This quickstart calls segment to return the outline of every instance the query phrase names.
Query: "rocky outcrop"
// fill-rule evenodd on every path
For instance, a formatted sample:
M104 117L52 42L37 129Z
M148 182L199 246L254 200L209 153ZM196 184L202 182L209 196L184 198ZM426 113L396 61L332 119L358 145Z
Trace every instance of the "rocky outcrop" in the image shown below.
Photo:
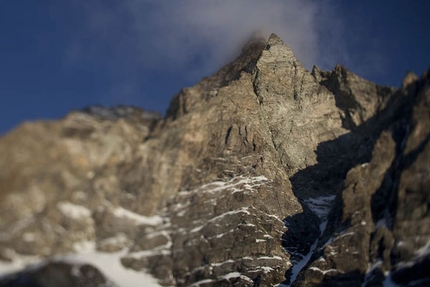
M425 187L429 179L426 175L430 167L429 160L429 129L427 128L429 120L430 78L425 74L422 79L415 81L404 87L391 97L379 115L379 131L372 135L376 140L372 152L371 159L350 169L346 176L342 190L337 195L338 199L332 213L330 226L320 240L310 263L302 273L294 286L378 286L382 286L384 282L390 280L402 286L421 286L428 285L430 280L423 270L428 267L430 238L428 206L429 202L428 192Z
M429 155L425 152L429 133L427 77L418 81L410 80L399 91L368 82L340 66L329 72L314 68L310 74L278 36L272 34L267 42L257 38L249 42L235 61L193 87L184 89L173 98L165 118L136 108L122 106L114 108L93 107L71 113L59 121L26 123L0 139L0 149L9 152L0 155L0 259L11 264L37 258L62 258L63 254L80 253L83 245L91 243L97 254L112 254L125 269L151 273L163 286L270 286L281 283L308 286L345 284L360 285L364 282L382 282L390 270L389 280L405 282L410 267L417 280L426 280L419 271L428 260L423 249L428 240L428 198L424 189ZM24 272L7 278L26 278L37 276ZM48 268L73 269L66 260L63 265ZM401 262L422 262L415 267Z

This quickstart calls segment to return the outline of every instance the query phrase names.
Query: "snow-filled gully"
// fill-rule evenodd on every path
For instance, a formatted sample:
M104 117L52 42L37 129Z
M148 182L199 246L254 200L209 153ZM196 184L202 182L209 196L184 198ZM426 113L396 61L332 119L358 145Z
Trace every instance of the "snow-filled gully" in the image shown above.
M287 285L282 284L278 286L283 287L290 286L296 281L297 277L300 272L308 263L317 246L319 238L324 232L327 225L327 218L333 203L335 196L333 195L331 196L324 196L312 198L307 199L302 202L308 206L308 207L321 221L319 228L320 233L307 254L294 254L299 256L302 258L298 261L292 262L293 264L292 270L290 278L290 283Z

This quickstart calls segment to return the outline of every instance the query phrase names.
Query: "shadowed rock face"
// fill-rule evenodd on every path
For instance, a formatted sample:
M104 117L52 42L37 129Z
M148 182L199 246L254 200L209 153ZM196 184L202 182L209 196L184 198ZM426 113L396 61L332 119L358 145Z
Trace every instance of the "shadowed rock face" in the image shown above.
M389 98L383 109L354 130L364 127L370 130L369 139L365 141L366 149L372 153L368 161L351 167L347 173L342 187L337 194L337 202L333 207L326 231L319 241L316 249L306 269L302 271L294 286L361 286L382 286L386 274L389 273L389 279L402 286L421 286L428 285L430 281L428 274L424 271L428 264L430 234L429 213L428 172L430 168L429 153L429 119L430 79L427 74L419 80L406 85ZM368 157L358 153L358 160ZM369 122L374 127L369 129Z
M0 139L0 168L0 260L12 262L30 256L48 258L70 252L78 252L82 242L94 242L98 251L106 253L124 252L120 259L123 266L139 272L148 271L164 286L270 286L283 282L297 286L359 286L363 284L380 284L390 270L390 280L402 283L414 280L429 280L421 272L428 262L429 223L427 182L430 156L428 152L429 122L429 76L416 81L411 77L400 90L378 86L359 77L338 65L331 73L316 68L310 73L298 61L289 47L273 33L267 42L251 41L236 60L191 88L186 88L173 98L165 118L135 108L122 106L114 108L91 107L83 111L74 111L59 121L25 123Z

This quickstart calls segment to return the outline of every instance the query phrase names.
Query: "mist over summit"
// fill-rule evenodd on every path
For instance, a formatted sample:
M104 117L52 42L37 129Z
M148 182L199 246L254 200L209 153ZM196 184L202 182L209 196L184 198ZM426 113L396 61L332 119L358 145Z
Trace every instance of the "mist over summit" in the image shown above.
M377 83L397 87L408 69L420 75L430 60L427 52L430 48L426 28L429 24L425 13L428 2L418 0L410 3L398 2L387 5L365 1L344 2L307 0L303 1L206 1L188 0L179 2L139 0L123 1L106 1L96 0L89 2L60 2L28 3L24 7L15 1L3 2L1 10L3 43L0 47L0 58L3 68L0 73L3 80L0 86L3 102L0 106L0 130L2 134L26 120L60 118L70 110L83 108L89 105L135 105L164 114L172 95L185 86L193 86L204 77L210 76L236 57L252 32L260 28L265 34L265 40L273 31L282 37L295 52L296 56L309 71L314 64L325 70L332 70L339 62L361 76Z

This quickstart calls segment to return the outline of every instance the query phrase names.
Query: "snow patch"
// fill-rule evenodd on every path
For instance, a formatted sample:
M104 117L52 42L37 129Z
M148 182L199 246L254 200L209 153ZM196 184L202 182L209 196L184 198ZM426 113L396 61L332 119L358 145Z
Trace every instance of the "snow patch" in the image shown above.
M113 253L108 253L100 252L95 249L95 242L82 242L74 247L80 247L79 253L56 256L56 259L65 261L90 264L97 268L110 280L121 287L137 286L160 287L162 286L156 282L157 280L143 271L137 271L126 268L121 264L121 258L128 254L125 249L121 251Z
M336 269L322 270L316 267L311 267L308 269L319 272L323 274L331 273L332 272L337 273L340 271Z
M75 249L79 249L79 253L73 254L59 255L53 258L54 261L67 262L75 264L91 264L102 272L108 280L112 281L120 287L138 286L157 287L161 287L153 277L143 271L135 271L124 267L121 263L121 258L128 252L125 250L113 253L105 253L96 251L94 242L88 242L81 242L75 245ZM6 262L0 261L0 276L5 276L12 273L20 271L24 269L35 269L47 263L42 258L35 256L25 256L16 254L13 250L9 250L10 256L14 260L11 262ZM74 274L79 275L79 269L73 269Z
M242 275L238 272L232 272L227 274L219 277L221 278L219 279L226 279L228 280L233 278L237 278L241 276Z
M416 251L416 253L415 253L417 257L422 257L427 255L430 254L430 241L428 241L423 247Z
M295 282L296 279L298 275L303 268L309 261L313 253L316 248L318 241L317 239L311 247L309 252L305 255L303 255L302 259L293 265L291 274L290 279L290 285Z
M187 210L185 209L181 211L180 211L175 215L178 217L183 217L187 212Z
M155 216L149 217L138 214L131 211L123 208L122 207L118 207L113 210L114 217L115 216L121 218L128 219L135 222L138 225L142 224L145 225L149 225L154 226L159 225L163 223L163 218L160 216Z
M217 263L212 263L211 266L217 267L222 265L230 263L234 263L235 261L231 259L228 260L223 262Z
M215 282L215 280L211 279L205 279L200 281L193 283L195 284L193 284L188 287L198 287L202 284L207 284Z
M320 237L324 232L326 228L327 224L327 217L331 209L333 202L335 198L335 194L330 196L326 196L311 198L309 198L303 201L309 208L321 221L319 228L320 232L319 236L310 248L310 251L306 254L299 254L293 250L285 249L291 254L297 255L302 258L293 265L290 278L290 286L294 283L298 275L303 268L307 265L317 246Z
M282 261L283 259L279 256L275 256L271 257L267 256L260 256L262 257L258 257L257 260L278 260Z
M23 240L26 242L34 242L36 239L36 234L32 232L25 232L22 236Z
M260 268L261 268L265 274L270 272L274 270L272 267L262 266L257 267Z
M77 220L78 220L91 217L91 211L87 208L81 205L77 205L67 201L62 201L57 204L57 207L61 212L64 216Z
M218 277L218 280L223 280L221 279L229 280L235 278L240 278L249 282L253 282L253 280L248 277L244 275L242 275L238 272L232 272L227 274L226 274L222 276Z
M234 178L227 182L221 181L217 181L202 185L201 187L191 192L206 193L216 193L227 189L231 189L234 191L241 191L242 189L235 188L243 184L244 189L253 192L253 188L257 187L261 185L265 182L269 181L265 176L249 177L244 177L240 176ZM182 191L179 193L188 193L191 191Z
M215 237L218 239L226 235L227 234L231 233L235 231L235 229L232 229L228 231L223 233L217 234ZM212 236L210 239L213 238Z

